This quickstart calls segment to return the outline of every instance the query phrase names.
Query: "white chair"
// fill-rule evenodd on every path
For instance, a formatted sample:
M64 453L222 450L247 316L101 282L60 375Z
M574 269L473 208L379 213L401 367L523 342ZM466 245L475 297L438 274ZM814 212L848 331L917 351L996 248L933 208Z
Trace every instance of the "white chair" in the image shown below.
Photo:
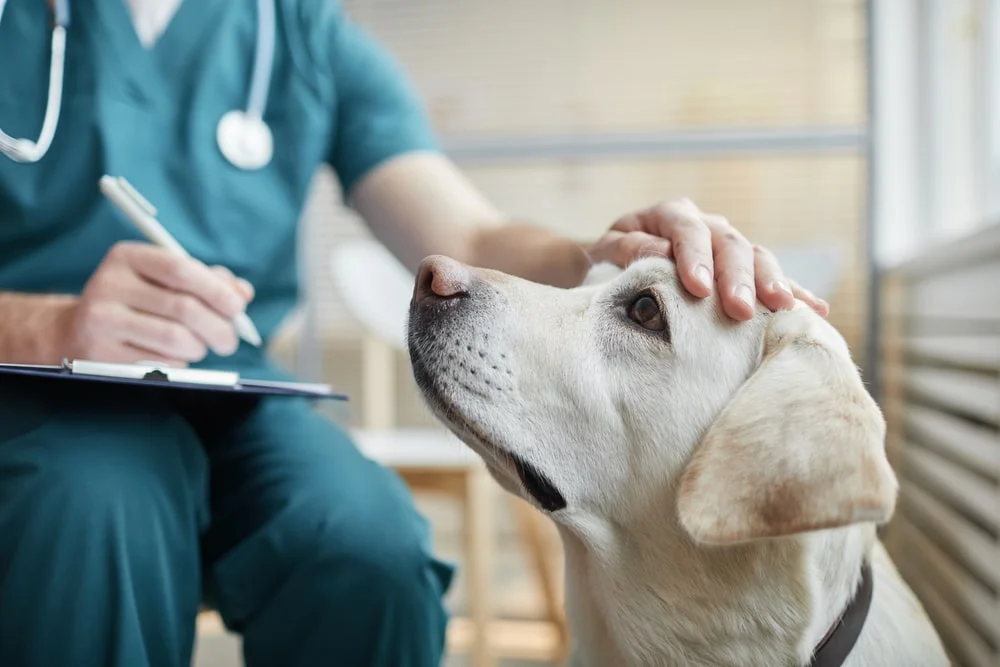
M774 247L772 250L786 275L793 278L803 287L813 292L817 297L829 301L835 293L842 263L842 249L837 245L814 243Z
M466 552L464 570L467 577L471 627L462 619L455 619L449 634L449 647L454 651L469 644L475 666L489 665L505 648L496 644L524 643L522 630L504 632L493 619L491 605L491 556L493 549L492 502L495 487L480 459L444 429L398 429L395 422L396 370L397 353L406 353L406 320L415 278L381 244L365 238L339 244L329 257L332 280L346 306L367 331L363 346L363 427L352 432L365 454L400 473L415 492L444 493L463 502ZM522 537L543 592L551 631L535 650L534 658L561 661L568 650L568 636L557 578L550 566L550 552L541 524L544 518L525 502L504 494L512 502ZM512 652L524 656L524 646L514 646Z

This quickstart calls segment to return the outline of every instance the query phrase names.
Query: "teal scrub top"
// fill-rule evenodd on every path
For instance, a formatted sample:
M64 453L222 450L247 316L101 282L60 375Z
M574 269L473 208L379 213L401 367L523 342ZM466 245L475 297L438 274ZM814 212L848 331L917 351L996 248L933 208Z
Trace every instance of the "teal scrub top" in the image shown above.
M266 340L298 301L297 228L312 177L323 161L332 166L346 194L368 171L386 159L408 151L436 148L429 121L411 86L390 55L348 18L336 0L276 0L276 51L265 116L274 136L274 157L265 169L245 172L226 161L216 143L217 122L229 110L246 108L257 36L256 0L184 0L164 33L150 50L140 44L124 0L70 0L71 20L67 33L64 92L58 128L48 154L36 164L19 164L0 155L0 291L78 294L112 245L141 235L99 194L98 179L105 173L125 177L157 207L160 220L191 254L210 265L224 265L253 284L257 295L248 312ZM0 23L0 125L10 136L36 139L41 126L47 95L52 16L44 0L9 0ZM208 357L201 366L264 366L265 358L243 344L235 358Z

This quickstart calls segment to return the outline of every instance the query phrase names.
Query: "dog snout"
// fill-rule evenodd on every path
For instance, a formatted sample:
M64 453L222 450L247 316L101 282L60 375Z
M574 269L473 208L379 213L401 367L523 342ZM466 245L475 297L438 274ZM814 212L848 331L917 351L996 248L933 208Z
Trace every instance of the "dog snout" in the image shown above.
M417 303L460 298L468 296L474 277L471 270L460 262L444 256L429 256L423 260L419 267L415 284L414 299Z

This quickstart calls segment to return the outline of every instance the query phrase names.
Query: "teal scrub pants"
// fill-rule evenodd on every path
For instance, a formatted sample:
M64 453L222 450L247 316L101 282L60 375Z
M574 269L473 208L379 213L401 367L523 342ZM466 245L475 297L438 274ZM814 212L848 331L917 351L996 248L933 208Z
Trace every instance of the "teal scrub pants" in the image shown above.
M7 377L0 386L0 665L14 667L189 667L197 612L204 599L219 611L228 627L242 634L247 667L400 667L440 665L447 617L442 601L452 576L452 567L431 555L428 529L400 478L361 455L343 433L298 398L230 399L186 393Z

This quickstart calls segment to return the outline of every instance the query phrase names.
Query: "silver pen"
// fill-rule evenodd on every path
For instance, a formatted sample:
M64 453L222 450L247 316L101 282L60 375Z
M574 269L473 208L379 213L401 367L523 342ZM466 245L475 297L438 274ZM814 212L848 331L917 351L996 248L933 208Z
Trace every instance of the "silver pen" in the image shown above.
M99 182L101 192L147 237L149 241L179 257L190 257L189 253L173 238L155 217L157 212L154 206L123 178L104 175ZM260 346L262 342L261 336L247 314L243 312L236 315L232 322L235 329L241 339L256 347Z

